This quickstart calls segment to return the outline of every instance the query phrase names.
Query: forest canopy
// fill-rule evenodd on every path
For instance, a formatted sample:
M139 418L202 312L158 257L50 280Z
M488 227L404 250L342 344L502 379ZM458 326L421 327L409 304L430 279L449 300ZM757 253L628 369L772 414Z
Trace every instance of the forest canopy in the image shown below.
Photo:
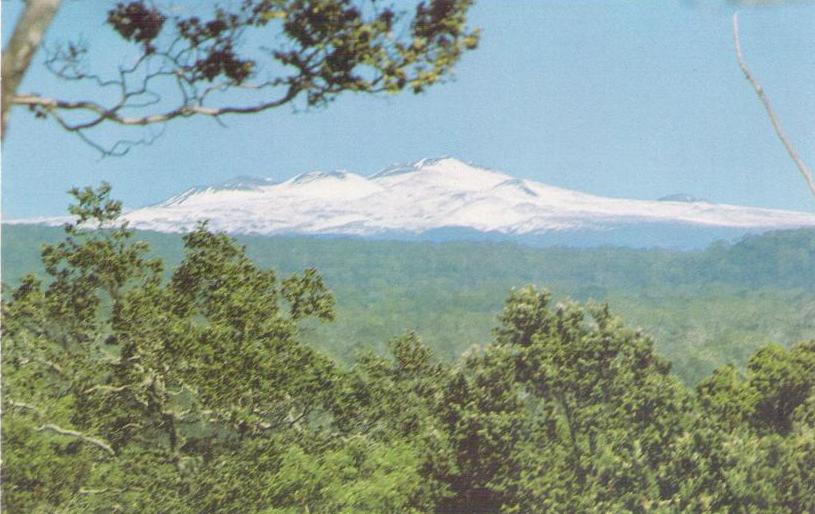
M629 327L640 328L654 338L656 351L672 362L672 372L690 386L724 364L744 365L755 350L770 343L788 345L811 337L815 315L815 229L799 229L764 233L694 251L656 249L536 247L507 243L452 241L435 243L279 236L235 236L256 265L288 274L315 267L330 285L335 301L336 319L331 324L305 320L299 340L346 365L355 361L358 353L372 349L381 354L387 353L387 341L395 335L414 330L440 359L451 362L472 346L487 344L508 291L526 283L549 289L554 301L608 302ZM59 227L4 223L2 252L4 291L9 294L27 272L45 273L39 262L41 245L61 242L65 232ZM138 231L135 237L150 244L150 257L163 260L165 279L184 257L184 242L179 234Z
M3 415L3 507L10 512L439 512L812 512L815 508L815 341L762 348L753 355L744 371L726 365L690 389L672 375L670 363L655 353L652 340L611 313L609 306L555 302L546 291L530 287L515 289L507 299L492 341L451 363L439 360L414 332L391 340L387 356L370 353L345 368L300 341L300 325L309 318L331 322L335 300L318 272L312 268L284 277L256 265L237 242L202 225L184 237L185 257L165 278L163 265L118 217L122 209L105 187L74 190L76 222L65 226L65 239L42 249L46 280L29 274L4 302Z

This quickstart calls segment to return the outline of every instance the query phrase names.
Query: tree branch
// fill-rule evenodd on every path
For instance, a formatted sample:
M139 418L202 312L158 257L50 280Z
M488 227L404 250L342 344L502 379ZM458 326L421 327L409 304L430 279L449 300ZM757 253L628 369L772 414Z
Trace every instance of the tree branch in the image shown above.
M43 417L42 411L38 408L32 405L22 402L16 401L12 399L7 399L8 404L16 408L29 411L33 413L39 417Z
M116 456L115 452L109 444L101 439L89 436L77 431L65 429L53 424L44 424L37 429L37 431L51 431L58 434L75 437L83 441L101 448L112 456Z
M13 96L11 100L12 104L41 108L48 111L57 110L63 110L86 111L94 113L99 116L92 121L74 125L67 123L62 127L68 130L78 131L93 127L103 120L126 126L143 126L167 122L180 117L190 117L196 115L201 115L215 117L231 114L251 114L278 107L294 99L300 90L292 85L283 97L272 101L246 106L207 107L202 105L184 105L169 111L138 117L126 117L118 114L118 109L107 109L101 105L91 101L68 101L43 97L34 94L20 95Z
M97 446L112 456L116 455L111 445L102 439L90 436L74 430L66 429L51 423L45 423L35 430L40 431L50 431L62 435L71 436L79 439L87 443ZM16 401L12 399L6 399L7 403L13 407L31 412L38 418L44 417L43 411L37 407L23 402Z
M736 55L738 63L745 77L753 87L767 112L773 127L776 134L783 144L787 152L804 178L811 192L815 197L815 179L811 170L800 157L785 133L764 89L753 76L744 59L742 52L739 33L738 14L737 12L733 14L733 33Z
M66 375L62 367L51 361L41 358L35 357L30 359L26 358L21 360L21 365L35 364L34 363L43 365L49 369L62 376Z
M463 52L475 48L479 31L465 28L466 16L472 0L456 0L441 14L419 2L412 18L393 8L378 9L376 0L325 0L319 10L297 1L244 0L230 10L216 6L209 20L194 16L178 15L147 0L123 1L107 12L106 23L124 42L140 49L134 62L106 72L93 69L89 42L80 37L77 41L46 46L45 68L57 79L90 86L105 94L89 93L75 100L60 98L58 93L17 93L20 80L61 0L30 0L7 52L3 53L3 121L13 105L27 106L37 118L49 118L105 155L124 155L134 142L122 140L109 147L92 136L103 124L125 127L161 126L173 120L205 115L222 124L220 117L230 114L254 114L292 102L302 94L308 107L324 106L344 92L373 93L421 92L425 87L443 81ZM242 43L246 32L256 32L258 41L276 40L275 48L247 49ZM246 98L249 91L257 93L254 99ZM6 74L18 71L12 81ZM102 138L113 139L108 131Z
M2 91L0 98L2 113L2 125L0 129L0 138L5 139L7 122L14 95L31 63L33 57L40 45L43 36L50 24L60 4L60 0L27 0L25 9L16 25L12 36L2 54Z
M105 385L96 385L89 388L84 391L85 395L92 392L99 391L105 393L112 393L121 392L131 387L130 385L115 386Z

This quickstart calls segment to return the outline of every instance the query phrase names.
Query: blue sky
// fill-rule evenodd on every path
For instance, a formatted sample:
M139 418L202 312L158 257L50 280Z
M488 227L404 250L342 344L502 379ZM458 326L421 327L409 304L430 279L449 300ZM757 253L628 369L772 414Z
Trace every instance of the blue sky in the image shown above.
M322 110L299 112L287 107L252 116L227 118L227 129L206 118L171 123L154 145L135 149L125 158L104 158L74 137L18 108L12 114L2 156L2 215L7 218L63 214L68 201L65 190L106 180L114 185L114 195L131 208L153 203L193 185L217 183L238 175L257 175L282 180L302 171L344 169L369 174L393 162L412 161L428 156L451 155L522 177L597 194L647 199L680 192L723 202L815 212L815 200L773 133L763 109L735 63L730 25L733 6L719 0L680 1L480 0L472 12L472 24L483 29L480 47L462 58L453 82L431 88L426 94L385 97L347 95ZM794 3L785 6L741 9L742 39L746 58L773 101L789 135L806 161L815 166L815 36L815 4ZM47 37L52 40L69 39L81 32L98 50L112 49L100 59L115 63L122 48L111 45L102 2L65 1ZM62 90L43 72L40 55L20 89L49 95ZM4 42L12 27L21 2L2 2Z

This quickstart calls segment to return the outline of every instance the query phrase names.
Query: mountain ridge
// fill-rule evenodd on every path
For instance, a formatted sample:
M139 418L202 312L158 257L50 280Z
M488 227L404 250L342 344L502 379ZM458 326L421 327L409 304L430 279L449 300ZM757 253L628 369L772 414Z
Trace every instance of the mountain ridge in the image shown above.
M171 232L190 231L199 221L207 219L212 229L233 234L343 236L375 238L436 238L443 233L442 239L515 238L535 244L554 239L568 243L570 233L578 241L595 239L613 245L618 233L623 246L688 246L683 239L698 239L702 245L718 239L775 229L815 227L815 214L713 203L684 194L669 195L656 200L639 200L605 197L562 188L520 178L447 156L403 164L393 164L367 176L344 170L305 172L281 182L246 176L236 177L219 185L191 188L156 205L127 212L124 216L134 228Z

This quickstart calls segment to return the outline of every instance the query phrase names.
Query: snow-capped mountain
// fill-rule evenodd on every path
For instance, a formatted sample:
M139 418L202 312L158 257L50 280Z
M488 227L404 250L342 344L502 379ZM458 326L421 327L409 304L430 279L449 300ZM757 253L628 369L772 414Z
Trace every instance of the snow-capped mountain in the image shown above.
M550 186L534 181L515 178L500 172L472 165L453 158L422 159L414 164L390 166L368 177L345 171L304 173L280 183L249 177L234 179L220 186L191 189L158 204L129 212L126 217L135 228L169 232L188 231L205 218L212 229L235 234L296 234L407 238L505 238L579 245L597 243L630 244L637 246L684 246L702 244L713 239L773 229L815 226L815 214L709 203L686 195L672 195L653 201L608 198Z

